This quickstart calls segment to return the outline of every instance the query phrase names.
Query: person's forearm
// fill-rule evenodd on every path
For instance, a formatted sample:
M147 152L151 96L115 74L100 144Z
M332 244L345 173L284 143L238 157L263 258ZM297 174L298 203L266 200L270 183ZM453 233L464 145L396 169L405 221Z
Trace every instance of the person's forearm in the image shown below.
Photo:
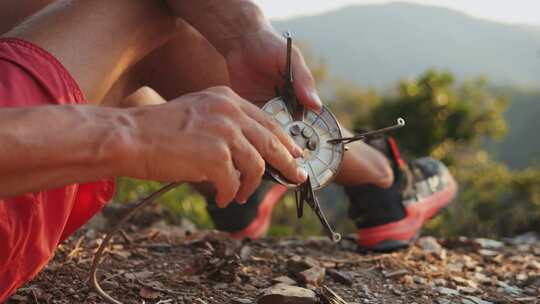
M262 29L271 27L270 23L261 10L252 0L211 0L189 1L167 0L176 15L184 19L195 27L199 31L224 55L231 49L239 38L250 33L258 31Z
M132 123L132 119L124 110L90 106L41 106L43 107L0 109L0 179L0 198L28 192L48 189L74 183L85 182L118 176L124 173L125 158L130 156L129 152L123 151L130 146Z
M53 54L67 69L79 84L88 99L97 102L104 96L118 78L132 65L151 51L165 42L173 35L176 27L176 19L169 14L166 7L161 1L147 0L62 0L51 4L5 35L24 39L39 45Z

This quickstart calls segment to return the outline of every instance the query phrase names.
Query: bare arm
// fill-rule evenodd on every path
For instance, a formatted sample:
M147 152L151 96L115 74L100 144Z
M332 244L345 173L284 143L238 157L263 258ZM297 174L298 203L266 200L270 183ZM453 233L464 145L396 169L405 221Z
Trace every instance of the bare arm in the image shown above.
M168 0L167 1L177 15L181 17L194 26L198 30L224 55L233 48L240 38L249 34L257 32L261 30L272 29L271 25L258 6L252 0L213 0L191 1Z
M227 87L216 87L197 93L189 94L165 104L158 94L147 94L144 98L155 99L154 105L122 109L90 106L50 106L0 110L0 197L47 189L57 186L123 175L136 178L165 181L211 182L217 190L217 201L223 207L235 198L240 202L246 201L259 184L264 170L264 158L289 179L299 183L305 181L307 173L298 167L292 155L299 156L301 151L285 133L256 107L238 96Z
M88 99L97 102L107 93L115 81L132 65L151 51L168 40L176 28L176 19L168 14L161 1L145 0L61 0L51 4L9 32L5 36L18 37L37 44L52 53L68 70L79 84Z
M127 146L126 140L132 120L120 110L89 106L44 106L40 107L0 109L0 141L3 145L0 149L0 197L57 187L78 182L84 182L113 177L122 173L120 155L127 156L118 147Z

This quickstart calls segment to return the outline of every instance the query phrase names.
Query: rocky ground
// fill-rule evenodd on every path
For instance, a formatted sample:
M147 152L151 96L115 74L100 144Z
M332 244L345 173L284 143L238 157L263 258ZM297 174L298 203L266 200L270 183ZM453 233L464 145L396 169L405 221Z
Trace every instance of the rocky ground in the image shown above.
M357 303L459 303L470 304L493 303L540 303L540 239L533 233L502 241L463 238L440 240L430 237L421 237L414 247L394 253L378 254L358 252L351 237L335 245L323 238L300 239L266 239L258 241L234 241L219 233L206 231L186 234L174 227L167 227L139 230L132 227L126 231L126 237L116 237L108 251L100 272L103 288L117 299L125 303L209 303L309 304L313 303L348 304ZM19 290L7 303L105 303L88 284L88 275L93 255L104 235L93 230L84 230L59 247L53 260L37 278Z

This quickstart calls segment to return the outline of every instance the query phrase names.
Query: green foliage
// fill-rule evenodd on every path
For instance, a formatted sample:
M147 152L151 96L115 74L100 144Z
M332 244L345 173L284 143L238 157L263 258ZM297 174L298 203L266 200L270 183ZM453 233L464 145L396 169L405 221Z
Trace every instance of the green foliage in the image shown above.
M458 199L447 211L427 225L426 232L447 236L452 235L465 235L495 237L512 235L524 231L538 231L540 227L540 169L531 168L520 171L511 171L504 165L489 160L485 152L479 152L461 160L459 167L455 167L453 171L460 184L460 194Z
M494 156L495 159L505 162L513 169L523 169L533 164L540 165L540 141L536 140L537 136L538 117L540 117L540 89L519 89L507 87L500 87L495 90L506 96L511 100L511 104L504 116L510 126L508 134L502 142L489 142L485 145Z
M448 159L449 154L459 148L477 146L482 138L500 138L506 133L506 124L503 115L507 105L506 99L500 97L492 96L488 91L486 79L478 79L466 82L459 87L455 85L454 78L450 73L431 70L416 79L402 81L399 85L399 96L386 98L380 105L374 108L366 120L357 120L354 126L359 127L367 125L374 127L383 127L393 122L398 117L404 117L407 123L406 128L396 133L402 147L411 154L417 156L434 155L440 158Z
M273 213L272 224L268 233L273 236L289 236L293 235L302 237L303 236L318 235L322 233L321 227L316 216L311 211L307 205L305 206L306 210L302 219L297 219L296 212L296 203L293 195L287 195L275 208Z
M381 98L375 90L364 90L353 85L350 83L340 82L335 85L333 101L327 104L336 116L342 125L350 128L356 123L370 121L371 111L379 106L382 101Z
M208 229L212 228L213 225L206 210L206 203L204 197L194 191L186 184L185 184L165 194L158 202L164 207L165 211L164 213L168 221L173 224L179 224L182 218L186 218L193 222L198 227ZM134 202L143 197L147 196L164 186L160 183L126 178L118 178L117 185L117 190L113 201L121 203L129 203Z
M272 224L268 233L273 236L288 236L293 235L303 237L317 235L324 235L325 232L322 227L319 220L309 206L304 205L304 214L302 218L298 219L294 197L292 193L284 198L281 202L277 204L273 211ZM321 206L331 225L336 231L345 234L354 232L354 224L348 217L346 196L341 188L335 185L331 185L317 192Z

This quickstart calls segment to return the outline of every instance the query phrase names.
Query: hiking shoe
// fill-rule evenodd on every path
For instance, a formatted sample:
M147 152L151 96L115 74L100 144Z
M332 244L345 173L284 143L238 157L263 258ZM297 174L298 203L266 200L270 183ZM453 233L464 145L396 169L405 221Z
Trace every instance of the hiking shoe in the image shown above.
M266 235L271 221L272 213L274 207L287 192L287 187L271 182L263 182L245 204L231 203L225 208L220 208L211 200L207 207L208 212L214 223L216 229L230 233L231 237L238 239L257 239Z
M350 201L349 214L358 228L357 235L357 242L362 249L373 251L390 251L406 247L413 243L419 235L423 224L451 202L457 194L457 184L444 164L429 157L420 158L408 163L402 159L396 143L393 138L381 136L367 141L367 143L387 156L391 163L395 179L393 184L389 189L384 189L371 185L344 187Z

